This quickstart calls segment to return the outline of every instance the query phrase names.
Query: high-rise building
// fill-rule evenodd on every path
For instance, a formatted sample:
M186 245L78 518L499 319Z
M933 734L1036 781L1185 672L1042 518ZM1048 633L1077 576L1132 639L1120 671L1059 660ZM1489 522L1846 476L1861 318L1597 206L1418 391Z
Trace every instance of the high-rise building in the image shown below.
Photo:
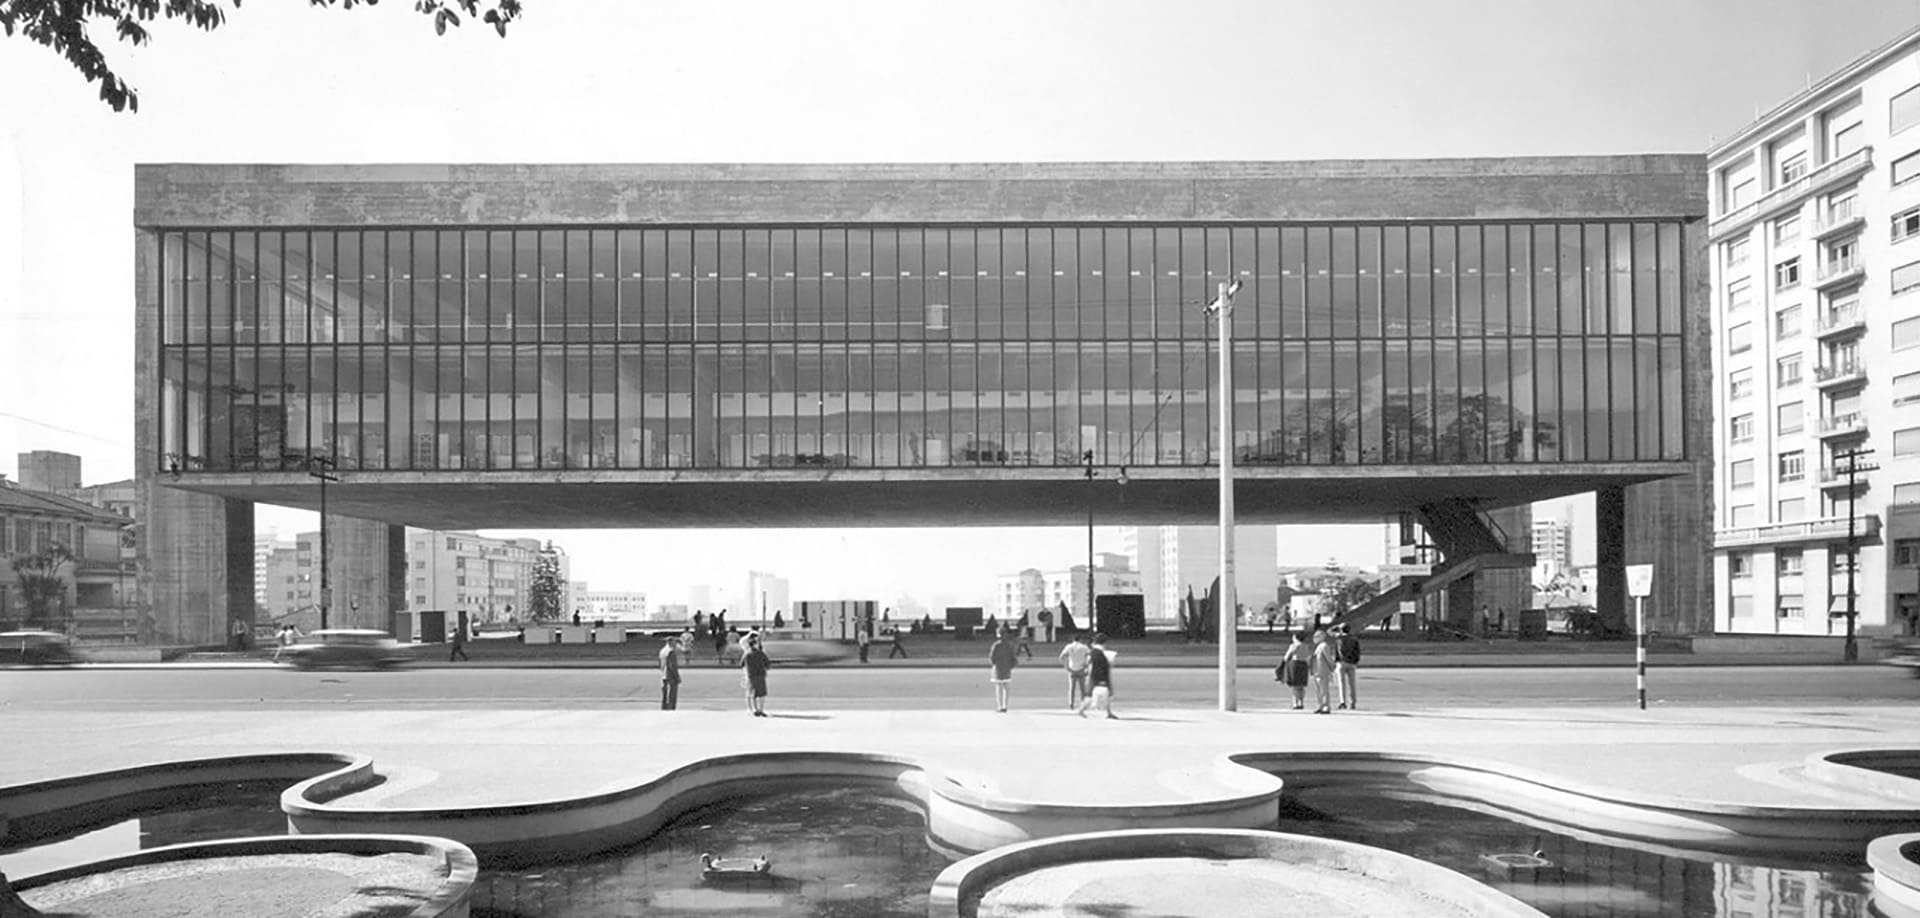
M1549 517L1543 517L1532 520L1531 552L1534 556L1534 583L1544 583L1571 568L1571 526L1567 521Z
M527 620L535 568L546 546L532 538L498 539L467 532L439 532L408 528L408 607L415 610L467 611L476 622ZM562 588L560 611L562 618L572 615L578 601L568 575L571 571L565 554L555 549ZM583 618L589 613L582 607Z
M1047 577L1037 568L1027 568L1015 574L1003 575L997 578L994 607L991 613L1001 620L1010 618L1017 619L1022 611L1030 611L1048 606Z
M1746 633L1837 634L1845 630L1850 601L1862 631L1915 633L1920 627L1920 273L1920 130L1920 43L1918 28L1810 86L1710 150L1710 253L1715 454L1713 566L1715 630Z
M1218 529L1211 526L1160 526L1149 532L1146 527L1130 527L1122 536L1139 566L1141 587L1147 597L1147 618L1161 622L1174 619L1189 590L1197 597L1203 597L1218 575L1220 562ZM1278 597L1278 527L1270 525L1242 525L1235 528L1236 599L1240 606L1257 611Z
M77 455L47 450L35 450L17 454L19 485L24 489L47 492L58 492L82 488L82 458Z
M739 612L743 621L749 619L770 621L777 611L784 616L791 614L790 603L790 584L786 578L768 572L748 571L744 601L750 608Z

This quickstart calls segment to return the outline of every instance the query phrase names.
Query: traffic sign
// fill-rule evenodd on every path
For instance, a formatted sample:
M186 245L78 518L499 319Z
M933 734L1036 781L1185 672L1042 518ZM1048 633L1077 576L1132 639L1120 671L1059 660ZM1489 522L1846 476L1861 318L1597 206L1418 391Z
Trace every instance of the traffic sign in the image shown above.
M1648 564L1626 565L1626 573L1629 595L1636 598L1650 597L1653 577L1653 564Z

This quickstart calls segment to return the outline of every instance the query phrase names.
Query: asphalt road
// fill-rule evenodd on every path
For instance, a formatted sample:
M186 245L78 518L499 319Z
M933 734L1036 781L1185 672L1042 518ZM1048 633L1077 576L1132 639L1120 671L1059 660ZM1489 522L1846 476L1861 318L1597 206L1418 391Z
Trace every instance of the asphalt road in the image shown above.
M658 705L657 671L637 668L507 669L414 668L389 671L304 672L268 666L201 668L172 665L151 668L0 670L0 709L16 711L203 709L209 707L296 709L323 706L488 708L501 706L578 708ZM1634 672L1630 666L1616 668L1368 669L1361 667L1360 695L1364 706L1378 710L1413 710L1449 707L1573 705L1606 706L1635 704ZM1729 667L1662 666L1648 671L1648 704L1704 706L1834 706L1920 702L1920 680L1890 667L1862 664L1851 666ZM958 709L991 706L986 668L777 668L770 677L770 706L792 710ZM1217 698L1214 670L1116 666L1117 706L1212 709ZM738 670L696 666L687 668L680 701L683 709L729 709L741 706ZM1016 670L1012 696L1014 706L1065 705L1065 680L1058 668L1042 664ZM1259 709L1287 703L1285 689L1272 681L1270 668L1248 668L1237 673L1242 709Z

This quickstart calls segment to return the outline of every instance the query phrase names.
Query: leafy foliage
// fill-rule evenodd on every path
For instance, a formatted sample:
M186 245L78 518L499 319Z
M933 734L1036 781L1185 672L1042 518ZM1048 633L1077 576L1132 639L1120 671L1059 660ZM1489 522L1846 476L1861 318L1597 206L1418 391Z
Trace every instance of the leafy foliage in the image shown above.
M138 94L113 69L89 32L89 25L109 24L117 40L137 46L150 43L149 23L175 19L207 32L221 27L227 18L226 1L237 11L242 0L0 0L0 27L8 37L19 36L61 54L88 82L100 84L100 98L117 111L138 111ZM463 15L488 23L501 37L523 10L520 0L470 0L414 0L414 10L432 19L437 35L461 24ZM375 6L379 0L308 0L311 6L350 9L360 5Z
M550 548L540 553L534 565L529 592L528 617L534 621L552 621L561 618L562 592L557 554Z
M11 561L17 585L27 610L24 625L31 628L43 628L53 626L55 612L67 589L66 568L75 559L64 546L55 544L39 554L15 556Z

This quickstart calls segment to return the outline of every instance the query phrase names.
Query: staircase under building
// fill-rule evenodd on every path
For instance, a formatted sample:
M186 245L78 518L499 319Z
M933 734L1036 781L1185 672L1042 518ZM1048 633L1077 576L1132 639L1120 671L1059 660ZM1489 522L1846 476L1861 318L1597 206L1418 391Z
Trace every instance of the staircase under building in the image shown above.
M1441 555L1441 562L1425 575L1406 576L1367 601L1337 616L1332 623L1360 630L1387 619L1402 603L1440 594L1483 571L1501 569L1523 569L1533 567L1534 555L1509 551L1505 535L1484 514L1466 500L1453 499L1419 507L1416 512L1425 531ZM1448 618L1461 619L1466 617L1456 613Z

